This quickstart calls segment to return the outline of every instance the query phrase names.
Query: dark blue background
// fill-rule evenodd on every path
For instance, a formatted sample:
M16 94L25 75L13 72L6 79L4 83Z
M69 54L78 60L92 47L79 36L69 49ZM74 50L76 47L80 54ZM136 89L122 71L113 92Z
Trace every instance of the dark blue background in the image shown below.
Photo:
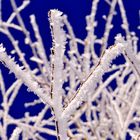
M85 39L85 38L87 34L85 29L86 25L86 23L85 16L89 14L90 14L91 8L92 0L31 0L31 4L27 7L21 12L21 16L22 16L26 26L28 30L30 30L31 35L33 40L34 40L34 34L31 28L29 17L29 15L34 14L35 14L42 38L45 45L46 53L48 54L50 53L50 49L52 45L49 25L48 18L48 14L47 14L50 9L58 9L68 15L68 19L70 22L74 30L75 34L78 38ZM32 101L35 97L37 100L37 97L32 94L27 93L26 89L23 85L18 95L16 100L11 108L10 113L13 117L18 118L22 117L23 116L25 111L29 111L31 115L37 114L37 113L43 106L43 104L40 105L32 108L33 109L25 109L23 104L27 101ZM137 29L137 27L140 23L140 19L138 13L139 8L140 10L140 0L124 0L126 11L130 25L130 30L136 32L138 37L139 35L140 37L140 33ZM102 18L102 14L107 14L109 10L109 6L103 0L99 3L98 13L96 17L98 20L99 27L97 28L95 32L98 36L98 37L102 37L104 28L105 22ZM124 31L120 28L121 22L121 18L119 14L118 7L118 5L116 9L118 11L118 15L113 19L114 28L111 32L109 41L109 45L113 44L114 38L115 35L120 32L124 35ZM18 31L12 30L11 31L14 36L16 40L17 38L20 42L21 50L25 51L27 60L30 58L28 57L31 53L31 51L28 46L24 46L24 35ZM2 12L3 20L6 21L10 14L11 14L12 10L9 0L3 0L2 5ZM4 74L4 78L6 85L7 89L9 87L14 80L15 79L13 74L9 75L7 70L4 66L0 64L0 68L2 69L2 73ZM9 53L12 48L11 45L6 36L0 33L0 43L3 43L6 48ZM22 2L22 0L16 0L18 7ZM33 68L35 66L34 64L30 62ZM13 22L17 23L16 18ZM12 131L9 131L8 133L8 134ZM8 130L12 130L11 128ZM53 139L55 138L51 138L49 139Z

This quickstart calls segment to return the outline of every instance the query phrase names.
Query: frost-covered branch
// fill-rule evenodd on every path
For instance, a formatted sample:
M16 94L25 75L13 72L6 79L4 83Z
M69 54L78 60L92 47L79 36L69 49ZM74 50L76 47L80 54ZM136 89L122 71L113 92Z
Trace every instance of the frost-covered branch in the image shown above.
M49 96L46 96L46 94L44 90L45 89L40 88L38 83L32 79L31 75L26 70L22 70L22 69L19 65L14 62L14 59L10 58L11 57L7 55L5 51L5 47L4 49L2 45L0 47L0 61L5 64L5 66L9 68L10 72L13 72L15 74L16 78L21 79L26 86L32 91L39 96L42 101L46 104L46 103L51 105L52 104Z
M21 134L21 129L19 128L15 128L13 132L11 138L10 136L10 140L18 140L19 138L20 132Z
M97 65L93 71L92 69L92 71L87 78L81 85L77 92L76 91L76 95L72 101L70 103L65 109L63 113L63 117L66 118L73 114L73 113L82 103L83 102L87 100L87 93L91 91L91 89L97 88L96 87L97 83L100 81L105 72L107 72L108 68L109 68L110 64L114 58L115 58L119 55L125 50L127 43L118 35L116 38L116 44L109 49L105 51L105 52Z
M66 129L67 131L66 125L66 121L61 117L63 109L62 102L63 90L62 92L63 80L63 72L64 64L63 60L64 56L66 41L66 37L65 33L63 29L62 16L62 12L61 12L57 10L52 10L49 12L50 24L52 34L53 44L51 59L51 72L52 70L51 77L51 94L53 102L53 109L55 114L56 120L56 127L58 135L58 140L66 140L67 138Z
M35 9L31 12L29 7L24 11L25 7L34 5L35 1L25 0L22 2L15 0L8 1L10 8L4 8L5 1L0 0L0 40L4 45L0 45L0 108L0 139L5 140L16 140L20 139L27 140L44 140L48 139L67 140L126 140L128 136L132 139L138 139L140 135L140 109L139 105L140 99L139 93L140 75L140 64L139 41L139 37L134 29L130 24L128 10L126 4L123 0L92 0L91 6L91 10L85 19L86 25L85 29L86 33L82 33L81 37L72 25L79 22L78 16L74 22L64 13L55 9L47 9L48 13L48 21L46 14L39 17L37 13L32 13ZM46 27L41 28L41 21L44 25L44 19L48 22L50 22L51 42L49 38L42 38L46 35L42 29L48 31ZM9 69L9 73L14 73L16 79L7 73L3 65ZM23 84L27 87L27 92L31 91L36 94L26 94ZM32 14L28 18L28 12ZM79 30L83 26L79 24ZM4 16L7 11L8 17ZM50 45L52 41L52 47L48 48ZM26 11L26 17L23 16ZM121 22L114 22L118 20Z

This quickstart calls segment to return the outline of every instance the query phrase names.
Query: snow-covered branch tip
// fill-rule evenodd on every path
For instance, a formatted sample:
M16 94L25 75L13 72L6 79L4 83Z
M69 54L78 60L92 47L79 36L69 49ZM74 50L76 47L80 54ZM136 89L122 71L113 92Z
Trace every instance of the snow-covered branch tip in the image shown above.
M52 52L51 55L51 93L53 97L54 101L55 99L54 103L58 103L57 102L59 98L62 98L62 90L63 80L62 76L63 72L63 59L65 50L66 40L66 35L64 30L63 29L62 14L63 13L57 10L50 10L48 14L49 18L51 31L52 35L53 45L51 52ZM63 99L59 99L61 100ZM61 103L62 105L62 102Z

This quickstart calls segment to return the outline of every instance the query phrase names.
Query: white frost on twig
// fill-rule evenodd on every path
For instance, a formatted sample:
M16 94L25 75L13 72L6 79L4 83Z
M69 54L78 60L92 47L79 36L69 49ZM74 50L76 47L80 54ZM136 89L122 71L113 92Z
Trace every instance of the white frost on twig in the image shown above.
M20 128L16 127L13 132L9 140L19 140L20 134L22 131Z

